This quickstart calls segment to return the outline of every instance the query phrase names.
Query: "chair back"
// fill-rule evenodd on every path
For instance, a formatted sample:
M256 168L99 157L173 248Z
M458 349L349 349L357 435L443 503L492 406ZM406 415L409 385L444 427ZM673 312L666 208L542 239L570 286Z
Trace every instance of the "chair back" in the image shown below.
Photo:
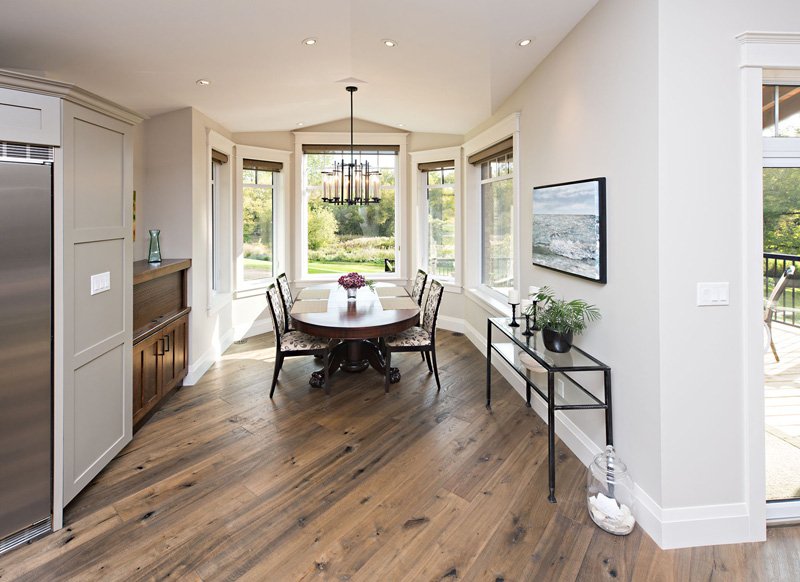
M286 276L285 272L279 275L276 279L279 287L280 294L283 304L283 308L286 325L288 328L288 315L293 305L293 298L291 294L291 291L287 276Z
M427 273L422 270L418 270L412 290L411 296L420 306L423 297L425 286L427 278Z
M268 288L266 293L273 321L273 327L276 338L276 345L280 348L280 340L284 333L286 328L285 323L285 316L283 310L282 302L276 284L272 283Z
M776 310L777 303L785 291L789 281L793 276L795 272L795 268L794 265L789 265L781 276L767 301L764 317L764 321L767 321L771 319Z
M433 336L435 332L436 322L438 315L438 311L441 301L443 293L443 288L442 284L432 279L423 313L421 327Z

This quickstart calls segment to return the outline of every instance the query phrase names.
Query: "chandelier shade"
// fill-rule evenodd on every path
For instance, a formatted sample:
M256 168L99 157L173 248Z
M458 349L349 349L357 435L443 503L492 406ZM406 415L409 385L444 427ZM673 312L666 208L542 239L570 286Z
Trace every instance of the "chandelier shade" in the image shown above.
M368 160L363 163L355 161L353 130L353 94L358 88L354 86L349 86L345 89L350 93L350 159L349 163L343 159L339 162L335 162L333 167L322 172L323 184L322 201L337 205L364 205L380 202L380 182L381 176L379 171L370 169Z

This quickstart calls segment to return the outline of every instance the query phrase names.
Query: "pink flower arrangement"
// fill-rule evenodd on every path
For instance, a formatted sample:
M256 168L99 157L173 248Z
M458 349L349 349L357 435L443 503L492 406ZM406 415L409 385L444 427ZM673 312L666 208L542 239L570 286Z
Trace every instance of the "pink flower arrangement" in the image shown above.
M340 286L346 289L358 289L368 285L372 289L374 282L370 280L366 280L363 276L356 272L352 272L342 276L337 280Z

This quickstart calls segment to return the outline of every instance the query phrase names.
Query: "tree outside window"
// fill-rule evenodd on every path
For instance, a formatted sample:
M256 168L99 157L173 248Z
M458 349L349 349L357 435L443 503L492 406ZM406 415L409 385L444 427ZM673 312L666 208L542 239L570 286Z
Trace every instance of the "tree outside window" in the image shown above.
M381 172L381 189L380 202L364 206L336 205L322 201L322 171L333 167L335 161L349 160L351 152L342 150L319 153L308 153L304 155L308 221L308 237L307 242L309 274L339 274L354 271L365 273L385 272L387 263L394 265L395 253L395 177L398 156L394 153L370 153L365 151L357 152L355 161L369 161L370 166Z

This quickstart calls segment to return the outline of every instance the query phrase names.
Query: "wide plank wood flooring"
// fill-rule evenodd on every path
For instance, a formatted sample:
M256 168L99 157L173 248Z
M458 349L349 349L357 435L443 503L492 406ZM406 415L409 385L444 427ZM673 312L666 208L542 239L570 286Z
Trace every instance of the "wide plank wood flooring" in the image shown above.
M800 581L800 527L770 528L767 543L662 551L638 526L630 536L616 537L599 530L588 517L584 499L585 467L558 441L556 505L547 502L547 446L545 425L497 373L494 377L492 412L485 410L485 359L464 336L439 331L440 393L417 353L399 354L392 358L404 376L385 396L382 377L370 370L360 374L337 373L332 379L332 397L308 386L309 373L319 366L311 357L286 360L273 401L268 398L274 355L272 335L259 336L229 349L196 386L183 388L138 432L134 439L66 509L65 529L0 556L0 581L160 580L293 582L307 580L388 582L519 581Z

